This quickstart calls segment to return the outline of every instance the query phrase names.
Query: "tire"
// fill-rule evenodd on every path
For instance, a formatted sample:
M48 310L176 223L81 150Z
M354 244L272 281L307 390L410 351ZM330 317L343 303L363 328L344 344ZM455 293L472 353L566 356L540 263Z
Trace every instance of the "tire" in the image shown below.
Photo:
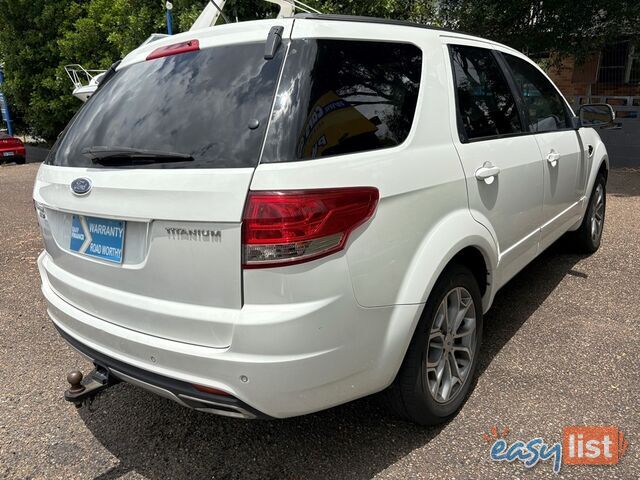
M23 157L18 157L16 160L16 164L18 165L22 165L26 163L26 159Z
M591 254L597 251L601 242L605 219L606 207L606 180L603 174L599 174L594 184L587 209L581 225L578 230L574 233L574 237L577 248L581 253Z
M478 353L481 342L483 317L480 291L476 279L469 269L459 264L451 264L440 276L429 297L399 372L391 387L384 392L385 403L398 416L422 425L435 425L446 421L452 417L463 404L471 387L478 360ZM452 329L444 329L443 306L445 302L449 307L447 312L453 312L457 298L461 313L468 306L457 332L468 334L455 340L450 334L444 336L441 332ZM451 367L456 357L457 372L450 368L451 376L450 387L446 398L446 374L447 370L446 357L450 360ZM460 347L466 347L471 354L470 363L467 359L468 355ZM471 334L471 317L475 317L475 328ZM458 373L463 381L454 381L454 373ZM438 370L443 372L438 383ZM469 299L474 305L468 304Z

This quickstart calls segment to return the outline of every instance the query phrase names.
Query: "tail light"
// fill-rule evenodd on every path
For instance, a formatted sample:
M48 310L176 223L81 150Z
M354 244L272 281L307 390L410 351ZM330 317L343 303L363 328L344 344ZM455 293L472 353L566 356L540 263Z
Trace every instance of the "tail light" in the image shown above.
M243 263L245 268L261 268L296 264L319 258L342 250L351 232L372 216L378 203L379 196L378 189L371 187L345 188L295 191L253 191L249 193L243 219Z
M22 147L23 143L20 139L11 137L9 138L0 139L0 145L10 147Z

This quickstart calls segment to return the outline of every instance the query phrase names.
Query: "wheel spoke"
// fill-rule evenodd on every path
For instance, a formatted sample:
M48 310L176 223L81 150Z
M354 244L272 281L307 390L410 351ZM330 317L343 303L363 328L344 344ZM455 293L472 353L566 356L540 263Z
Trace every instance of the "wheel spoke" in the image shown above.
M464 353L471 362L472 359L472 353L470 348L466 346L461 346L457 345L452 348L452 353L455 357L456 353Z
M451 372L450 363L448 358L446 358L444 364L445 362L445 367L443 372L443 376L441 384L441 390L442 390L440 394L443 401L448 401L451 391L452 381L452 377Z
M469 298L465 306L464 302L456 317L455 325L451 332L456 336L463 321L466 317L469 310L473 303Z
M432 328L432 332L439 331L446 331L447 306L446 301L446 296L441 303L436 313L436 316L434 320Z
M469 325L464 329L465 330L459 331L454 335L454 339L464 339L465 337L472 336L475 332L475 319L470 319Z
M463 379L462 375L458 366L457 360L452 350L449 354L450 356L449 362L451 367L453 376L455 377L462 383Z

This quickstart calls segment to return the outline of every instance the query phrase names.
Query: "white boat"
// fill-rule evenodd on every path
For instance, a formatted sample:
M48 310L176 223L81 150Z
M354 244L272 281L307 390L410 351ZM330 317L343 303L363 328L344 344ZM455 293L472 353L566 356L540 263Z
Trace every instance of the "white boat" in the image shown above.
M81 64L71 64L64 67L67 74L73 84L73 89L72 94L83 102L86 102L97 89L101 79L107 70L85 69ZM215 3L210 0L194 23L191 25L190 31L213 27L215 26L218 19L221 15L227 20L223 12L227 0L219 0ZM302 12L311 13L322 13L298 0L264 0L264 1L278 5L280 8L277 18L291 17L298 10ZM154 33L143 42L140 47L157 40L167 37L167 34Z
M71 64L64 67L64 68L71 81L73 84L73 90L72 94L77 98L84 102L94 93L97 88L99 81L107 70L86 69L79 64Z

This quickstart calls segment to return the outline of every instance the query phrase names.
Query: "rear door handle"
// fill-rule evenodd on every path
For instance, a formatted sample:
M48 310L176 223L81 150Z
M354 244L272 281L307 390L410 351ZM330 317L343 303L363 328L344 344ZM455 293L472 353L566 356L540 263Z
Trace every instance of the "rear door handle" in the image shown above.
M554 150L551 150L549 154L546 157L547 160L551 167L555 168L557 165L558 160L560 159L561 155Z
M476 170L475 175L476 179L480 181L484 181L488 185L492 184L495 179L500 173L500 168L496 166L489 162L485 162L484 165Z

